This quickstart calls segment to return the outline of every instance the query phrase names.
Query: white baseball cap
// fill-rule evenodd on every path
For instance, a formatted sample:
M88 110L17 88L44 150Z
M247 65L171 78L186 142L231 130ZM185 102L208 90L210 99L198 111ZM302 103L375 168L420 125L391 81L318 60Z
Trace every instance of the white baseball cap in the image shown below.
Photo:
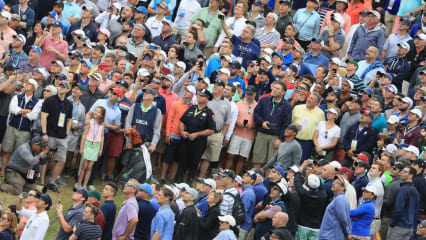
M24 45L26 42L26 37L22 34L17 34L19 35L14 35L13 38L17 38L19 41L23 42Z
M367 191L374 194L376 196L378 195L378 191L376 187L373 185L367 185L365 189L363 190L366 191Z
M177 66L183 69L184 72L186 69L186 65L183 61L179 61L176 63L176 67Z
M415 114L420 118L422 118L422 113L420 109L415 108L410 110L409 111L409 112Z
M393 154L397 152L398 150L397 146L393 144L388 144L385 148L385 150L389 153Z
M387 123L391 124L394 124L399 122L399 117L395 115L392 115L388 118Z
M147 69L141 68L140 70L139 68L137 75L141 76L146 77L151 75L149 71Z
M410 152L416 155L416 157L418 157L420 153L418 148L417 147L413 145L409 145L408 147L404 148L402 148L402 150Z
M37 81L36 81L33 79L27 79L27 82L33 85L34 89L37 89L38 88L38 84Z
M227 215L223 216L218 216L219 221L228 223L229 224L233 227L236 225L236 222L234 217L230 215Z
M342 62L341 61L338 57L333 57L331 60L332 62L340 66L341 66Z
M384 86L391 92L395 94L399 93L398 92L398 91L397 87L393 84L389 84L389 85Z
M340 25L341 28L344 24L344 20L341 14L340 14L336 12L334 13L332 13L331 16L335 18L333 19L338 22Z
M225 68L221 68L220 67L219 72L226 74L229 78L230 75L230 73L229 69Z
M196 95L196 90L194 86L190 85L188 85L187 87L186 85L186 90L193 94L194 95Z
M203 182L204 184L209 186L213 188L211 189L216 189L216 183L213 179L209 178L207 179L203 179Z
M310 174L308 177L307 185L312 189L317 189L320 185L320 180L318 176L314 174Z
M408 43L406 42L400 42L396 45L403 48L408 51L410 50L410 47Z

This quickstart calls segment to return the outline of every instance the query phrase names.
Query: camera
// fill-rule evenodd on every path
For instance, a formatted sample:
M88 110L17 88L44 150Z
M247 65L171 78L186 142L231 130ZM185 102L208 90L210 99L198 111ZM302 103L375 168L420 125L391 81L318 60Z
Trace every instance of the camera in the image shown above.
M199 60L198 65L199 70L201 70L203 66L203 62L201 60L200 62Z
M224 20L225 16L223 14L219 14L218 17L220 20Z

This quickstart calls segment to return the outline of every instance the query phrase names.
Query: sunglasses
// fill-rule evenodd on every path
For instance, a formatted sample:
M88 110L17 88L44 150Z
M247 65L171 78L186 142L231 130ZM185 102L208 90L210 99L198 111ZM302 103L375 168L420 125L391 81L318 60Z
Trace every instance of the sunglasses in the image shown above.
M110 93L116 96L118 96L118 94L112 91L110 91Z
M160 82L156 80L153 80L151 81L157 84L162 84Z
M149 60L150 62L151 58L145 57L141 60Z
M280 188L275 186L271 188L273 190L280 191Z
M328 137L328 131L326 129L325 134L325 139L329 138Z
M133 185L131 183L127 182L124 184L129 187L133 187Z
M306 90L306 88L300 86L296 88L300 89Z

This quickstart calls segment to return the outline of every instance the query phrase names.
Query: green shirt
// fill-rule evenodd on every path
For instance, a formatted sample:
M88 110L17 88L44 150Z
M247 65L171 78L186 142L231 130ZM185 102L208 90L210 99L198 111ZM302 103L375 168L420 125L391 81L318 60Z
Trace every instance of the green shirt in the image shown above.
M383 175L385 179L384 186L387 187L388 187L391 181L392 181L392 177L390 175L390 169L389 171L385 171L383 174Z
M218 18L218 9L216 12L212 17L209 13L209 7L204 7L197 11L193 17L191 18L191 22L193 23L198 19L199 19L203 20L208 27L204 28L203 33L207 39L207 43L206 47L213 47L215 43L218 36L222 29L222 26L220 21Z

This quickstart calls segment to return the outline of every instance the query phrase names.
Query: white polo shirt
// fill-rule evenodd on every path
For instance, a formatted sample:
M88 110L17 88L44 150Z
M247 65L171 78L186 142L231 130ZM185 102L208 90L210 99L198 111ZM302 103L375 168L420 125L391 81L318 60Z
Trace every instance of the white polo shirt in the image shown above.
M40 212L42 213L37 213L37 210L28 210L23 208L22 210L16 212L23 216L27 217L29 219L23 231L20 239L23 240L43 240L48 229L49 225L49 219L48 215L46 211Z

